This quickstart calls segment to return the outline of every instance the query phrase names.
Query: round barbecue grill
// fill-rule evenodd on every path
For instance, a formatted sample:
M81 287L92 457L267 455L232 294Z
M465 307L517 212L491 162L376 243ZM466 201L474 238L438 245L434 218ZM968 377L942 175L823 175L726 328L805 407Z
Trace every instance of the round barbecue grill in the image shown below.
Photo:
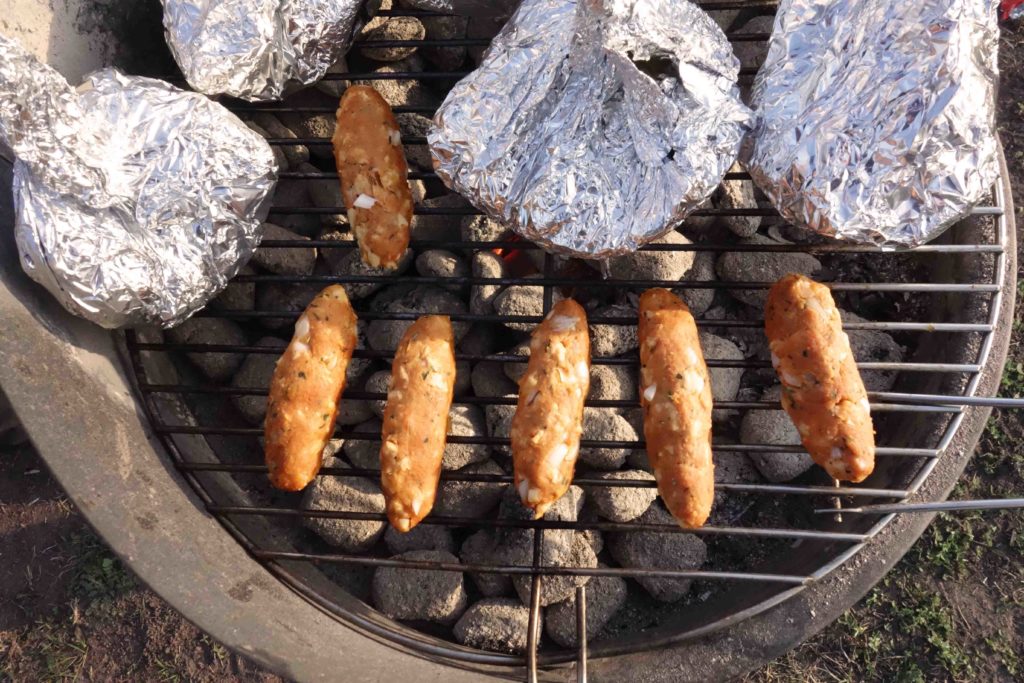
M879 443L877 472L863 484L836 486L816 468L790 483L719 483L720 501L733 511L696 532L709 545L708 562L698 569L606 566L584 569L545 565L540 552L545 534L557 530L668 534L684 533L673 525L618 524L596 518L562 521L431 515L422 524L447 526L458 539L480 529L533 529L534 557L530 564L434 562L393 558L382 548L347 554L320 542L302 524L310 519L381 520L384 514L346 509L304 510L300 497L272 492L266 482L258 425L244 420L233 407L239 398L265 396L267 387L210 382L188 361L198 353L276 357L280 348L255 343L267 319L286 323L284 336L299 311L261 298L254 309L209 308L198 315L233 321L248 332L249 343L226 344L175 342L154 329L110 334L70 316L21 273L9 229L4 231L0 381L44 458L82 512L139 576L191 620L226 644L294 679L378 680L407 674L413 680L479 680L483 675L514 679L564 680L581 673L580 652L559 647L541 634L539 593L545 579L565 575L688 578L696 582L686 599L665 606L634 596L608 631L583 638L590 680L716 680L745 671L776 656L826 625L863 595L910 546L931 519L928 515L842 514L845 506L945 498L974 448L1002 372L1014 300L1015 230L1005 168L990 201L933 243L907 252L833 243L742 245L729 238L647 247L648 251L755 252L770 260L774 254L800 251L816 255L835 276L830 284L842 308L869 301L874 318L845 324L847 329L886 331L908 348L899 362L859 360L860 369L898 373L892 390L870 394ZM459 645L445 626L393 621L375 610L360 581L378 567L529 576L532 584L526 654L508 655ZM542 287L545 313L557 295L600 298L679 282L602 277L598 269L542 256L534 245L507 237L485 241L413 238L412 249L513 254L538 267L529 277L424 277L411 270L399 275L283 275L254 271L236 277L237 285L274 286L378 285L443 286L466 292L477 285ZM329 81L424 80L436 88L452 85L463 73L353 70L328 76ZM775 455L799 452L799 446L741 442L734 430L716 428L715 452ZM227 104L240 115L334 113L299 96L279 104ZM453 321L477 325L534 324L543 316L463 312L449 311ZM350 250L353 242L322 239L264 241L263 249ZM363 41L362 47L483 47L487 40ZM345 215L344 206L278 205L269 218ZM471 364L524 362L514 351L457 352L457 359ZM699 318L702 331L760 330L762 320ZM422 312L378 310L363 301L356 304L361 321L413 320ZM473 208L434 203L415 212L457 225ZM682 286L724 292L766 289L771 283L710 280ZM772 13L774 2L703 2L705 9ZM743 397L715 404L718 409L738 411L778 409L774 401ZM767 361L711 357L708 366L766 373ZM445 471L443 481L509 484L511 474L469 474ZM282 172L289 183L336 182L336 172L324 170ZM585 487L653 485L643 480L606 480L582 471L574 483ZM700 210L698 217L776 216L769 208ZM372 468L326 467L320 477L378 477ZM643 449L643 443L606 438L586 440L583 447ZM330 139L277 137L270 144L328 148ZM515 405L514 397L457 396L464 405ZM489 436L451 437L452 442L501 448L508 438ZM346 425L335 436L350 441L376 440L380 435ZM381 368L391 361L387 352L364 348L355 356ZM638 406L633 399L590 401L591 407L626 410ZM634 326L631 316L595 316L592 325ZM385 394L361 389L346 390L347 401L382 400ZM636 366L636 357L594 357L594 365ZM402 135L407 151L423 150L423 136ZM403 105L395 113L433 114L430 106ZM409 177L438 188L435 174L420 170ZM765 41L764 33L729 34L736 41ZM429 13L396 9L381 14L430 17ZM748 84L757 66L745 66L742 76Z

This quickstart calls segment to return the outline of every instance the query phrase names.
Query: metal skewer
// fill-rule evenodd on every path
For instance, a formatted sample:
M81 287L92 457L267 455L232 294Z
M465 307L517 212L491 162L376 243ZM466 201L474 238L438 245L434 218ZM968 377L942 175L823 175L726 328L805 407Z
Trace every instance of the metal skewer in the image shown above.
M586 594L585 585L576 587L576 610L577 632L578 647L577 664L577 683L587 683L587 649Z
M540 595L542 587L542 576L538 573L533 573L531 580L530 609L528 624L527 642L527 683L538 683L538 668L537 653L540 634ZM534 570L540 567L544 529L540 528L534 532L533 547L533 566Z
M844 508L843 512L851 514L878 514L920 512L986 510L1017 509L1024 508L1024 498L1010 498L1005 499L933 502L902 504L886 504L868 505L851 508ZM815 509L815 514L831 514L836 511L832 508Z
M835 523L840 523L843 521L842 512L842 502L839 496L832 497L833 507L837 511L834 517ZM833 488L841 488L841 482L837 479L833 479Z

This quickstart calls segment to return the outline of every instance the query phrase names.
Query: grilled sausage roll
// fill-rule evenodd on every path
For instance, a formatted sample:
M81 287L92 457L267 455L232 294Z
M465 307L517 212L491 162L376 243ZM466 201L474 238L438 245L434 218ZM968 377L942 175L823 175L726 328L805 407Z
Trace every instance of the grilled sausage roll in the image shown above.
M659 492L668 509L682 527L691 528L702 527L710 513L714 496L714 468L711 448L712 394L709 376L700 345L698 332L694 319L685 303L665 288L647 290L639 299L639 334L641 369L640 399L644 415L644 430L648 458L657 482Z
M352 86L345 91L336 114L336 128L332 140L336 164L349 220L365 263L374 268L394 269L408 247L413 206L411 191L407 180L408 168L404 154L398 125L388 104L373 88L366 86Z
M542 323L534 330L530 344L530 356L526 371L520 380L518 403L511 425L510 436L514 468L514 481L523 504L534 510L536 518L541 517L551 505L567 491L570 485L579 451L584 403L589 390L590 372L590 343L585 310L577 303L569 298L556 304Z
M448 316L431 315L419 318L405 333L396 351L392 368L392 379L383 416L380 457L382 484L388 518L393 527L400 532L407 532L417 525L433 508L441 470L456 374L453 331Z
M333 431L340 397L344 388L347 368L356 345L357 335L357 321L344 287L332 284L317 295L296 322L293 339L277 363L271 382L264 425L265 455L271 483L277 488L290 491L300 491L315 477L320 468L323 449Z
M778 281L769 292L766 308L766 332L772 355L772 362L782 383L781 402L800 434L803 445L815 461L837 480L860 482L873 472L875 454L874 433L866 391L853 357L848 336L842 331L840 315L828 288L801 275L790 274Z

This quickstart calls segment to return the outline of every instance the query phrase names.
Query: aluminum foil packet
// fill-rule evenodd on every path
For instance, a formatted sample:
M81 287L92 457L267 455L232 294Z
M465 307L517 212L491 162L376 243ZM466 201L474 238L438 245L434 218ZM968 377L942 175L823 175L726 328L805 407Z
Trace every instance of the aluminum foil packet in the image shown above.
M220 105L199 94L184 92L158 80L126 76L111 68L91 74L76 91L52 68L39 62L15 42L0 36L0 139L18 156L14 168L15 235L24 271L51 292L69 311L107 328L152 324L170 327L183 321L213 298L251 257L259 242L278 170L268 143Z
M787 221L819 233L850 241L910 247L931 240L986 198L998 173L994 91L997 85L997 0L919 0L915 2L804 0L781 0L766 60L756 79L752 99L758 117L747 168Z
M751 114L739 99L737 83L739 64L723 32L711 17L687 0L525 0L494 40L480 67L456 85L438 111L428 138L438 176L485 213L554 252L588 258L603 258L632 251L672 229L713 192L737 156Z
M192 89L212 95L225 94L251 101L278 100L288 89L317 82L347 51L358 28L363 0L163 0L166 39L173 55Z

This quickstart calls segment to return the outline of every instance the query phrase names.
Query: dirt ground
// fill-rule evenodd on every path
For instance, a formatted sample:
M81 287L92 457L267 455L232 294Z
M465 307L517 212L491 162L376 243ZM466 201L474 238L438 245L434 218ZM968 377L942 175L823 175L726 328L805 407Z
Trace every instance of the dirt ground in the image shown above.
M134 579L85 525L29 446L0 448L0 681L216 681L220 682L281 681L205 636ZM1024 681L1024 513L1003 512L940 517L878 587L840 620L781 659L744 679L748 683L851 681ZM960 498L1020 496L1024 490L1024 413L996 412L954 496ZM1024 27L1004 31L1001 57L1003 80L1000 100L1001 132L1019 206L1024 206ZM1019 309L1002 395L1024 397L1024 313ZM1024 209L1017 209L1017 223L1024 226Z

